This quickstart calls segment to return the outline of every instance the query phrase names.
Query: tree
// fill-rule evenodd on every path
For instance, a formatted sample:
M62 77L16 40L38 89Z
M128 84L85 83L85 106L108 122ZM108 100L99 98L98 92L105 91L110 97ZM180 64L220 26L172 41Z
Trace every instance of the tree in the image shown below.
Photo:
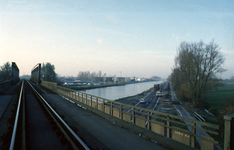
M77 74L78 79L79 79L83 81L94 81L94 78L97 77L102 77L102 72L100 71L97 72L99 73L94 72L90 73L90 71L79 71L78 76ZM105 76L106 76L105 72L104 75Z
M0 79L5 80L11 80L11 70L12 72L11 64L8 62L7 62L2 66L0 68Z
M233 83L234 81L234 77L233 75L230 79Z
M98 77L102 77L102 72L100 71L102 70L98 71Z
M220 49L218 45L212 41L208 44L206 44L201 41L197 43L192 43L182 42L179 47L177 56L175 58L175 65L173 69L171 80L174 87L178 87L179 93L190 101L194 105L199 104L203 98L204 94L208 91L220 85L221 80L218 75L226 71L222 66L225 60L224 56L220 53Z
M42 80L47 81L53 82L57 82L57 77L55 72L55 68L53 64L52 66L52 64L47 62L46 64L43 63L41 70Z

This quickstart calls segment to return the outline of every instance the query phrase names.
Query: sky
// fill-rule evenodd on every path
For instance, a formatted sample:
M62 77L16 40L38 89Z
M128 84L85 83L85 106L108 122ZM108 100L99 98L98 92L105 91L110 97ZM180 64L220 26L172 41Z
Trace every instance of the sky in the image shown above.
M79 71L84 71L97 72L100 70L108 75L112 75L130 77L134 76L139 77L145 77L158 76L164 78L168 78L174 65L174 60L181 42L198 42L201 40L207 44L213 40L221 47L220 52L225 56L226 60L223 66L227 71L219 76L223 78L229 78L234 75L234 0L228 0L139 0L99 0L95 1L87 0L0 0L0 66L7 62L15 62L20 70L20 75L31 74L31 70L36 64L49 62L55 66L55 72L62 76L77 76Z

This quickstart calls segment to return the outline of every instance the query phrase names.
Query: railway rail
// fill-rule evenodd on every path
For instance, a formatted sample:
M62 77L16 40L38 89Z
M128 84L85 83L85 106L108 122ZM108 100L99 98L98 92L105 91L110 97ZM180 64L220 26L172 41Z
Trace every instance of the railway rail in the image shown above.
M22 81L22 83L19 98L12 135L11 141L9 147L10 150L17 149L86 149L86 150L90 149L77 135L69 126L56 112L46 101L33 86L29 81Z

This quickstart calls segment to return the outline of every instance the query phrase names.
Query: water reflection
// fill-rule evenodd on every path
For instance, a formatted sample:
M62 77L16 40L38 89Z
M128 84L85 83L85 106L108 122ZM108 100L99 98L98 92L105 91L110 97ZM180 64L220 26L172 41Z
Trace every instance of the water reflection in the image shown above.
M100 97L105 98L111 100L115 100L124 97L135 95L140 93L154 86L154 84L159 84L163 82L164 81L153 81L151 82L146 82L131 84L120 86L115 86L102 88L92 89L81 91L83 92Z

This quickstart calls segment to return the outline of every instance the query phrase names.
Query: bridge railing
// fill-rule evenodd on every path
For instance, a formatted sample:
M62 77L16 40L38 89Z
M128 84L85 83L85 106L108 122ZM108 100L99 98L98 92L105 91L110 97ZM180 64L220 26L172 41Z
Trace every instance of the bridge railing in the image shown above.
M192 148L196 148L196 137L199 137L201 140L201 149L209 150L210 149L214 150L214 143L218 144L219 143L212 138L208 137L202 135L200 136L196 134L196 130L202 130L206 132L211 134L218 135L219 125L212 124L191 119L169 114L147 109L118 102L110 100L89 94L62 87L58 85L56 90L54 84L50 86L47 85L51 83L45 83L46 87L55 92L63 96L65 96L71 99L75 102L78 103L84 107L89 106L107 114L134 125L156 134L160 135ZM203 128L197 127L196 124L200 124ZM190 122L187 125L184 121ZM191 127L191 131L187 129Z

